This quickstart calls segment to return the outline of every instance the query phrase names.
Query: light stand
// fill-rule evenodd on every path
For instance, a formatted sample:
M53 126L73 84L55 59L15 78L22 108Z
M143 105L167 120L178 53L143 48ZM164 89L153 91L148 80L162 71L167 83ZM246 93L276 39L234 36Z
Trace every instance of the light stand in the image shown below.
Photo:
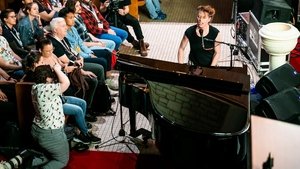
M222 44L224 44L230 47L230 67L233 67L233 53L234 47L236 47L240 49L242 48L246 48L243 46L238 45L225 42L213 40L212 39L204 38L204 40L212 42L216 42Z

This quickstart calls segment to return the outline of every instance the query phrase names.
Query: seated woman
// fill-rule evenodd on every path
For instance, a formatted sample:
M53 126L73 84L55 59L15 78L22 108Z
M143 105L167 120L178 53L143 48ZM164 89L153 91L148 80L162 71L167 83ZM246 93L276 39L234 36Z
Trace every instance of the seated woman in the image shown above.
M220 31L215 27L209 24L212 22L215 13L215 9L209 5L203 6L197 6L197 23L187 28L181 41L179 46L177 58L179 63L184 64L184 50L189 43L190 47L189 55L189 59L190 64L197 66L206 67L213 66L217 66L220 56L221 48L220 44L221 38ZM214 41L208 41L201 39L204 37Z
M20 79L23 77L24 73L23 69L22 71L22 66L21 62L22 60L18 55L13 52L9 45L9 44L6 39L2 35L2 27L0 27L0 68L3 68L9 75L13 77L13 78Z
M37 3L39 12L43 26L44 26L48 25L50 21L54 18L58 16L58 13L61 8L62 7L53 7L52 4L46 2L46 0L44 3L44 0L22 0L22 3L25 5L18 11L17 18L18 22L20 20L27 15L25 13L25 8L26 4L34 2Z
M23 44L19 35L21 34L15 29L16 21L16 15L14 10L10 9L5 9L0 13L2 24L2 30L3 28L2 36L9 40L9 45L14 52L22 58L25 58L26 56L30 51L30 49L26 48Z
M25 11L26 16L20 20L19 21L17 25L17 29L20 33L20 38L24 46L31 49L36 49L36 47L35 45L38 40L44 37L44 32L42 24L40 18L39 14L38 7L37 3L33 2L34 3L29 3L25 5Z

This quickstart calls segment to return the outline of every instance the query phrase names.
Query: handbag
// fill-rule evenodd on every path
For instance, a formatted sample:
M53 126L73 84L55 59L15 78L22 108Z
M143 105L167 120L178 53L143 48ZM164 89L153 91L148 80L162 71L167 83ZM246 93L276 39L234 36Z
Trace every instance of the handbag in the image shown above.
M76 88L77 90L74 95L77 97L85 99L83 98L85 98L85 94L86 92L89 88L89 86L86 80L82 74L81 73L81 68L75 68L73 71L68 74L69 79L72 86Z

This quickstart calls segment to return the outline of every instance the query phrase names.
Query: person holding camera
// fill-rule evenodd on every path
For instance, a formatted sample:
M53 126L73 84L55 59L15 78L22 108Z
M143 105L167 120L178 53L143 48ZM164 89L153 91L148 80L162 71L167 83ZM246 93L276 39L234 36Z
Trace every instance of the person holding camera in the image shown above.
M129 0L121 0L123 1L117 0L101 0L100 9L100 10L111 25L115 26L124 30L128 33L127 41L133 45L133 47L138 49L142 57L143 56L147 56L147 49L150 45L148 43L144 42L144 38L142 30L139 22L135 17L130 14L129 13L129 6L132 2ZM132 27L136 36L137 40L133 37L128 28L127 25L133 26Z
M32 95L32 102L35 109L35 116L33 120L31 131L33 138L39 146L45 150L49 156L49 161L41 168L57 168L55 169L63 168L66 166L69 160L69 146L67 138L64 129L65 120L65 116L63 112L63 106L61 98L63 92L67 90L70 84L69 80L65 73L61 71L62 69L60 65L57 64L51 68L50 65L43 65L36 67L33 73L33 78L35 83L32 87L31 93Z

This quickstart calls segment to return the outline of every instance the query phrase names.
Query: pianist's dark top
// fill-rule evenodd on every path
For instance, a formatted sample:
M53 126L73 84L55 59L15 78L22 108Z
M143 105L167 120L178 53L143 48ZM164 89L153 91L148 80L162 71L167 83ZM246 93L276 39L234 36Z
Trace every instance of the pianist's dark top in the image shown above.
M214 42L212 41L203 40L205 49L203 47L202 42L202 38L197 35L196 32L197 25L194 25L190 27L185 31L185 37L186 35L189 40L190 46L189 60L193 63L191 64L203 67L208 67L210 66L215 52L213 48L214 46ZM203 38L214 40L215 40L219 32L220 31L216 28L210 25L209 27L209 31L208 35Z

